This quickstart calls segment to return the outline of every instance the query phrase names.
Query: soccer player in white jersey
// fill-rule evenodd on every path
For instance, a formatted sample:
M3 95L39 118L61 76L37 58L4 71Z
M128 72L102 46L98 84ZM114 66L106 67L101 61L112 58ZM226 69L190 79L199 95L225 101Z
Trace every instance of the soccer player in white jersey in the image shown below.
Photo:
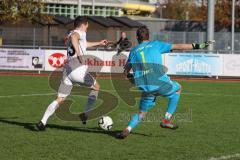
M84 60L84 55L88 47L99 46L99 45L104 46L109 42L106 40L102 40L99 42L88 42L86 39L86 34L88 27L88 19L85 17L77 17L74 22L75 29L68 35L67 45L67 49L68 59L66 63L63 68L63 77L59 86L57 99L52 102L47 108L42 118L36 125L38 130L45 130L47 121L51 115L53 115L56 110L64 101L68 95L70 95L74 82L91 88L91 91L89 95L87 103L85 107L84 113L90 110L97 98L100 86L94 78L88 72L88 65L83 64ZM86 124L87 114L79 114L83 124Z

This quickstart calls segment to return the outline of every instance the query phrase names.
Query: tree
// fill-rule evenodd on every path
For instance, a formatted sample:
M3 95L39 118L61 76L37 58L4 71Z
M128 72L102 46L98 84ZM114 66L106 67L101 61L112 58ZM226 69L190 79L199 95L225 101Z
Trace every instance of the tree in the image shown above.
M43 9L44 5L42 1L40 0L0 0L0 21L4 22L8 21L12 21L16 22L24 18L29 19L27 20L31 21L36 18L41 18L48 19L50 20L48 16L46 15L41 14L41 10Z
M215 18L216 30L220 30L224 28L230 30L231 26L232 8L232 0L216 0L215 9ZM238 0L236 0L235 12L236 14L235 19L236 23L236 27L239 26L240 18L239 12L240 10L240 1ZM206 2L204 6L201 6L201 9L205 12L198 15L198 17L201 21L201 17L205 16L204 15L204 13L207 15L207 4ZM202 18L202 21L204 21L207 19L203 18Z
M167 6L166 7L163 12L164 12L163 16L165 18L181 20L188 20L186 19L197 21L206 22L207 20L207 0L165 0L163 5ZM215 22L217 30L223 28L231 28L231 16L232 4L232 0L216 0L215 11ZM236 27L240 27L240 0L236 0Z
M165 1L165 3L161 5L158 9L159 9L158 12L162 12L163 13L162 17L164 18L173 19L177 19L182 20L186 18L186 13L188 6L188 1L186 0L167 0L169 1ZM162 6L165 6L164 9Z

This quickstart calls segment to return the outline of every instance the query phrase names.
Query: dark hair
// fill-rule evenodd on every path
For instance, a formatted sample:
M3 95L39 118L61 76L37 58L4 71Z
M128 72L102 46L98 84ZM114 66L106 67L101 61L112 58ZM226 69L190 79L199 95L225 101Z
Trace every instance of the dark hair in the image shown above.
M137 33L137 38L139 42L141 42L145 40L149 40L149 29L145 26L138 28Z
M85 26L88 22L88 20L86 16L79 16L75 18L74 23L74 27L76 28L83 24L85 24Z

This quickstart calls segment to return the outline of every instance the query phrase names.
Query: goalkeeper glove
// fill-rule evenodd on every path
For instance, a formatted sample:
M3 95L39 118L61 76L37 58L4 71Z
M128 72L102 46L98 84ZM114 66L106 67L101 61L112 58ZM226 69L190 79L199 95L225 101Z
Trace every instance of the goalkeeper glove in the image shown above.
M197 44L199 43L192 43L193 50L194 49L202 49L206 48L211 44L215 43L214 39L213 41L208 41L203 43Z
M129 73L127 74L127 78L133 85L135 83L134 76L133 74Z

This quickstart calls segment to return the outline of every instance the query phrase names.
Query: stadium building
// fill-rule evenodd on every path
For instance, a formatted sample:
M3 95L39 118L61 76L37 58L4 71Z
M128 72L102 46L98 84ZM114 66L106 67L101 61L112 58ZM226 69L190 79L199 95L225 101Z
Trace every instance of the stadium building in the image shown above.
M42 13L53 16L53 20L49 23L43 22L36 18L30 23L24 19L19 22L15 23L9 22L5 22L0 25L0 33L1 41L0 45L17 45L40 46L63 46L64 42L64 36L67 32L69 30L73 28L73 19L77 16L88 16L90 21L91 26L88 35L88 39L91 41L99 40L103 38L106 38L112 41L117 41L119 38L121 30L127 32L128 38L131 39L135 44L135 32L138 27L143 25L142 24L124 16L129 15L142 15L142 17L146 15L151 15L151 13L155 11L155 4L152 0L150 4L148 0L42 0L45 5L44 9L42 9Z
M97 16L120 16L128 14L140 14L144 15L149 14L155 11L155 7L153 4L154 0L153 2L152 0L150 4L148 0L46 0L42 1L46 4L42 12L47 14L62 15L72 18L76 17L78 15L84 15L88 16L92 15Z

